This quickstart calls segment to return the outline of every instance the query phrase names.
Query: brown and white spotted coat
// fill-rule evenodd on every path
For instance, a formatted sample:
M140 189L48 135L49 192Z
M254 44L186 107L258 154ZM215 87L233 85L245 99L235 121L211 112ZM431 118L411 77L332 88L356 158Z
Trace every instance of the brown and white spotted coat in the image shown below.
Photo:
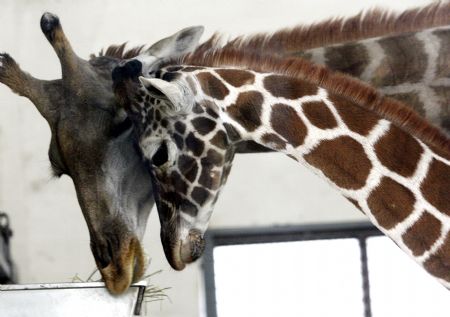
M287 53L295 56L299 56L327 66L331 69L344 72L362 80L378 88L380 92L388 96L407 103L429 121L450 135L450 26L428 29L417 32L363 40L361 41L316 48L301 52Z
M370 84L386 95L406 103L417 111L430 122L443 130L446 134L450 136L450 96L448 92L450 49L450 1L436 1L426 6L407 10L399 14L393 13L385 10L373 9L348 18L335 18L308 25L299 25L292 28L282 29L272 33L263 33L237 37L226 42L224 47L237 47L241 50L268 53L285 57L298 56L311 60L332 70L337 70L349 74ZM221 45L221 36L215 35L202 45L205 50Z
M174 268L180 269L200 255L203 242L199 242L206 229L214 204L229 172L235 146L240 142L250 140L285 154L301 162L326 179L369 217L371 221L427 270L450 288L450 147L448 139L402 104L381 96L374 90L354 80L297 59L278 59L272 56L263 56L223 49L211 54L199 54L186 57L180 66L165 67L149 78L139 77L145 88L140 87L133 81L125 82L128 111L138 115L142 130L140 146L144 154L153 164L154 189L162 225L162 235L167 257Z

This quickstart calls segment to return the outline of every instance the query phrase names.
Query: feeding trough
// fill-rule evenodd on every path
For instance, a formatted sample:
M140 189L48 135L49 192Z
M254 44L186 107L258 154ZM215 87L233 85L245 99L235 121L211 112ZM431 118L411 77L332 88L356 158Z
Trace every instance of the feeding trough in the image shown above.
M0 315L11 317L89 317L93 316L98 317L123 317L136 316L140 315L145 289L147 285L146 281L142 281L131 285L129 289L123 294L119 295L113 295L109 293L103 282L75 283L45 284L11 285L0 285Z

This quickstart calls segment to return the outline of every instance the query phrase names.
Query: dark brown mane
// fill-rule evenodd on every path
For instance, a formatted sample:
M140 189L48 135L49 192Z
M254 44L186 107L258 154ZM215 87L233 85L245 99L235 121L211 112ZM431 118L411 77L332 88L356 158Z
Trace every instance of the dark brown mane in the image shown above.
M127 44L125 41L125 43L118 45L112 45L108 46L105 50L102 49L98 54L99 57L104 56L120 59L128 59L133 58L139 55L143 52L145 45L142 45L134 47L127 49L125 49L125 48ZM95 55L91 55L91 58L97 57Z
M410 32L416 32L421 30L450 24L450 2L437 1L427 6L407 10L399 14L380 9L373 9L366 12L362 12L350 18L334 18L310 25L300 25L293 28L283 29L273 33L261 33L250 36L240 36L228 42L225 46L248 50L263 50L283 54L290 51L299 51L323 46L381 36L392 35ZM204 50L217 47L220 36L216 34L201 46Z
M199 50L183 57L179 61L167 62L171 64L176 64L213 67L235 66L239 68L249 69L260 72L269 72L283 74L287 76L298 78L325 88L334 93L347 97L360 106L371 110L421 139L426 143L439 147L450 154L450 140L437 128L430 124L409 107L398 101L381 95L377 90L366 84L351 77L328 69L299 58L284 58L268 54L262 54L254 51L250 52L227 47L208 51Z

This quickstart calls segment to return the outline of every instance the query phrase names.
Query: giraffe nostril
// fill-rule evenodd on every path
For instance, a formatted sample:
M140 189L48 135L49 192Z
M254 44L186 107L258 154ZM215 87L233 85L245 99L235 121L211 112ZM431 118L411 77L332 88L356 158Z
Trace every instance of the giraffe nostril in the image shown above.
M109 243L102 241L95 241L97 242L92 242L91 245L92 252L100 269L102 269L106 267L111 263L113 254L112 249Z
M198 259L202 255L205 248L205 242L203 238L200 238L192 242L191 243L191 255L192 261L194 261Z
M196 261L202 255L205 248L205 241L199 231L195 229L191 229L188 238L182 243L181 252L181 258L184 263L190 263Z

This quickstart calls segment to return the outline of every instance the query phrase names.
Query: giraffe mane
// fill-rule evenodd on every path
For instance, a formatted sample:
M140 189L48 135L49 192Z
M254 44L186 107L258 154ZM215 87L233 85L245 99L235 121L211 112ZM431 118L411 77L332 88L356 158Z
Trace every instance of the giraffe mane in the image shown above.
M101 49L99 53L97 55L93 54L89 57L92 59L98 57L104 57L102 56L120 59L130 59L135 57L143 53L145 45L140 45L126 49L127 43L126 41L125 43L119 44L120 45L114 44L109 46L105 49Z
M248 50L265 50L280 54L291 51L301 51L321 46L347 42L381 36L392 35L410 32L416 32L424 29L448 25L450 24L450 1L437 1L426 6L410 9L398 14L384 9L376 8L367 11L363 11L349 18L339 17L308 25L299 25L292 28L287 28L271 33L259 33L249 36L239 36L226 42L224 47L231 47ZM201 46L204 51L219 46L222 36L216 33Z
M270 54L253 51L247 51L226 47L204 51L200 46L197 50L176 60L167 61L161 66L178 65L186 65L212 67L225 67L230 66L262 72L272 72L303 80L320 86L333 93L341 95L356 103L360 107L368 109L389 120L395 125L416 136L424 142L441 150L450 155L450 139L437 128L432 125L404 103L384 96L374 88L345 74L333 71L325 67L300 58L284 58Z
M250 50L269 50L273 52L281 52L310 49L321 46L325 43L328 45L387 35L392 35L409 32L414 32L429 28L441 26L450 24L450 1L437 1L426 6L407 10L399 14L378 8L371 9L366 12L362 11L350 18L332 18L321 22L308 25L299 25L295 27L282 29L274 33L259 33L249 36L239 36L227 42L224 46ZM113 44L100 51L97 55L92 54L91 58L104 56L121 59L128 59L133 58L144 52L145 45L140 45L126 49L127 42L118 45ZM217 33L198 47L202 50L209 50L220 46L222 36Z

